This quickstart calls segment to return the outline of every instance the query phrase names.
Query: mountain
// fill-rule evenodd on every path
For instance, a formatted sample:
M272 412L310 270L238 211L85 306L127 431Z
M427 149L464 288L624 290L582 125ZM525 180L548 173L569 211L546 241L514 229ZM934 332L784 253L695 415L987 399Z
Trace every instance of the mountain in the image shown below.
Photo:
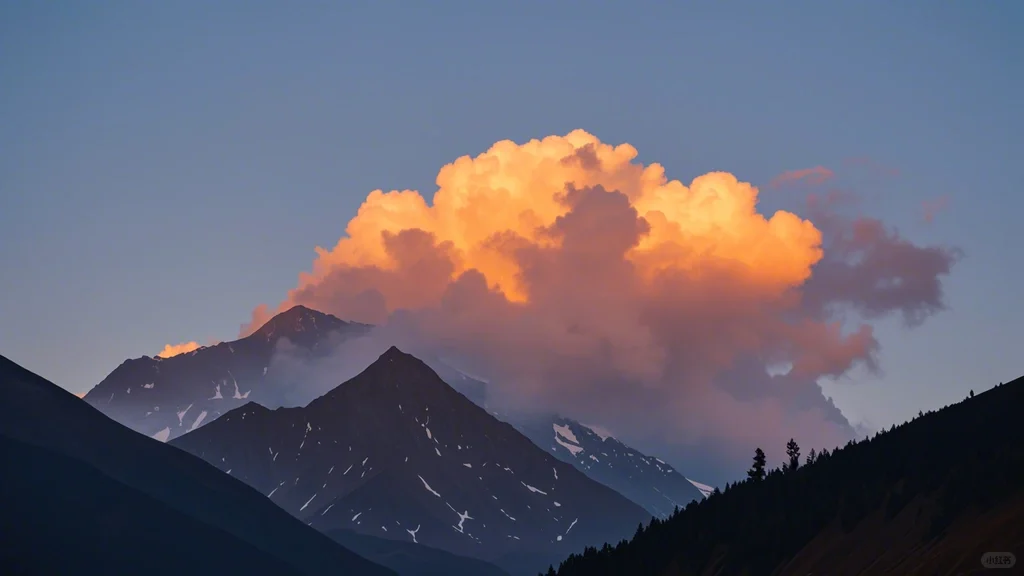
M677 507L683 508L691 501L705 498L714 489L701 483L688 479L659 458L648 456L595 427L583 425L577 421L555 414L510 414L491 412L498 418L510 423L538 446L577 468L591 478L615 490L646 509L652 516L666 518ZM487 409L487 383L460 371L441 359L431 358L427 363L451 386L478 405Z
M125 361L83 397L88 403L119 422L139 432L164 441L174 438L252 400L260 402L277 401L288 375L276 375L270 364L276 346L283 339L311 354L331 351L332 340L365 334L370 327L364 324L350 323L299 305L275 316L258 330L247 337L167 358L145 356Z
M660 459L646 455L624 444L613 437L571 419L554 415L546 417L528 416L508 419L513 425L540 447L548 450L558 458L571 464L591 478L615 490L646 509L654 517L667 518L676 507L683 508L691 501L704 499L705 494L698 488L704 484L689 480Z
M558 576L619 574L673 576L705 574L736 574L798 576L810 574L859 575L979 574L1009 565L984 565L983 561L1024 556L1024 428L1019 422L1024 406L1024 377L934 412L872 437L820 456L791 472L771 471L764 480L748 480L729 487L665 520L656 519L627 544L587 550L566 560L557 572Z
M169 574L192 573L215 575L246 573L297 575L355 574L369 576L394 575L392 571L365 560L276 507L262 495L197 458L136 433L111 420L66 391L0 356L0 499L0 574Z
M404 576L509 576L508 573L494 565L483 561L461 556L426 546L409 542L372 537L349 530L327 530L326 535L345 547L374 562L392 569Z
M304 407L270 410L251 402L196 430L172 441L173 445L198 456L256 488L275 503L323 532L340 529L420 544L492 562L514 574L532 573L586 545L626 537L651 516L626 498L543 451L511 426L498 420L454 390L423 362L392 347L360 374Z
M296 306L277 315L248 337L164 359L145 357L124 362L86 395L85 400L109 416L139 432L166 441L199 427L250 401L265 405L279 405L281 389L295 384L286 370L276 370L271 359L279 341L284 338L312 355L331 353L343 339L366 334L372 326L350 322L301 306ZM659 460L645 455L613 438L606 439L575 421L554 415L500 418L510 422L537 445L647 509L654 516L665 517L675 507L701 497L701 493L681 475ZM419 355L443 380L479 406L486 408L487 383L459 370L443 358ZM572 442L554 432L556 426L584 444L569 448Z

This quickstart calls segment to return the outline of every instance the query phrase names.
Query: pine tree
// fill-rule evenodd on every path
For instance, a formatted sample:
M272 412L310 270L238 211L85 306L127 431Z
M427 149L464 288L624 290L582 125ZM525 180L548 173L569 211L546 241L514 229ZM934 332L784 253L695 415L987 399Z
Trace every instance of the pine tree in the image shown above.
M975 394L974 393L973 389L971 389L969 394L970 398L973 398Z
M799 459L800 453L798 444L791 438L786 447L786 453L789 458L788 464L786 467L786 472L792 472L798 469L800 465Z
M810 465L814 463L817 459L817 455L814 449L812 448L808 454L806 458L806 464Z
M755 455L753 459L753 464L750 470L747 471L748 478L754 481L759 481L765 478L766 457L763 451L758 447L755 451Z

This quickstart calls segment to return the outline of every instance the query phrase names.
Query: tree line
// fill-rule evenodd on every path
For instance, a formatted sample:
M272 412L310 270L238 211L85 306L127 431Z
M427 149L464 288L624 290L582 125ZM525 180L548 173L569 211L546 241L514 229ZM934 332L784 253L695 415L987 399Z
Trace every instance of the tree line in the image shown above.
M967 509L986 510L1024 489L1024 427L1016 423L1024 406L1024 377L976 396L972 390L967 399L937 411L920 412L915 419L838 448L809 451L801 463L800 446L792 438L785 447L786 459L780 467L768 469L765 451L755 448L752 464L743 480L727 484L699 502L694 500L665 519L654 518L647 526L640 524L632 540L583 549L547 571L547 576L612 575L699 574L713 564L719 574L769 574L837 519L843 531L850 531L869 513L882 509L886 520L895 517L919 494L937 498L939 513L919 520L929 524L928 538L942 538L945 528Z

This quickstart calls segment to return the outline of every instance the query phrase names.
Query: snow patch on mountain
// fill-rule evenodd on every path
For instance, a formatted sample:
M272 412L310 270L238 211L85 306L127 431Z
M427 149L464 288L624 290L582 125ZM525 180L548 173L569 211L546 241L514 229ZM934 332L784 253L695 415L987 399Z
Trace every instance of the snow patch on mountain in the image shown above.
M200 413L192 424L188 431L194 430L201 425L201 424L206 417L208 413L206 410L200 411Z
M530 491L536 493L542 494L543 495L547 495L547 493L535 487L525 483L526 482L519 482Z
M687 481L700 491L700 492L705 498L709 496L714 492L715 488L688 478L686 478Z
M439 493L432 489L425 479L423 479L423 477L418 475L417 477L420 479L423 484L424 488L435 496L440 498L441 496Z
M182 426L183 419L187 413L193 405L194 404L188 404L190 405L183 410L179 412L177 412L178 422L179 420L179 426Z
M560 436L568 441L578 445L579 441L575 434L574 434L569 426L561 425L557 423L553 423L552 426L555 433L556 433L556 437Z

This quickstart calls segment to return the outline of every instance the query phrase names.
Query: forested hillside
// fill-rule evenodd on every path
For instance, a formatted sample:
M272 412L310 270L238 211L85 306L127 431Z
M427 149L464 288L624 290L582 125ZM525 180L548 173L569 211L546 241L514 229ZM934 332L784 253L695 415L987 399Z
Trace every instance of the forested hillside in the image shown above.
M758 472L761 466L755 461L746 479L678 511L668 519L640 527L632 540L571 556L549 575L695 575L918 574L960 574L983 570L980 559L986 552L1013 552L1020 557L1024 541L1024 377L938 410L917 416L914 420L845 447L799 455L797 445L760 447L767 452L788 450L791 461L779 469Z

